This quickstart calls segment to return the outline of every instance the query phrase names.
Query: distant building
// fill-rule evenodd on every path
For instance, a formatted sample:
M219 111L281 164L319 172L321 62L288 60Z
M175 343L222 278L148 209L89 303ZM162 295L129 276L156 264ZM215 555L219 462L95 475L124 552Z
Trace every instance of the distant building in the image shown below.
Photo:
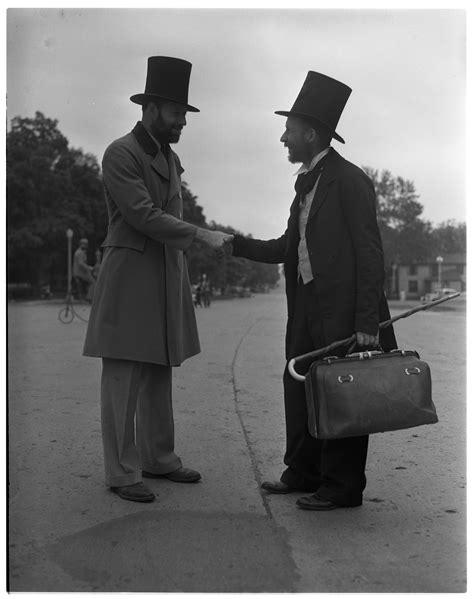
M392 296L399 296L404 295L408 299L414 299L419 298L440 288L451 288L461 292L466 290L466 254L450 254L442 256L442 260L435 256L425 263L418 263L394 265L391 288Z

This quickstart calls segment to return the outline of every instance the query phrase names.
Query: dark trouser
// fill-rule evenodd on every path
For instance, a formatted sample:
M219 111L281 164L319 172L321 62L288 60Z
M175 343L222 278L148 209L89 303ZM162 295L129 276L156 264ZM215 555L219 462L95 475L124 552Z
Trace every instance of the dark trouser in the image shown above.
M285 406L287 444L284 462L288 467L282 474L281 480L290 486L304 490L317 490L319 496L344 506L356 506L362 504L362 494L366 484L365 471L368 443L368 436L355 437L336 440L317 440L308 433L305 388L303 383L295 380L285 367L283 382ZM303 354L328 344L324 337L323 324L319 315L312 289L313 283L305 285L299 282L297 292L295 312L290 332L289 355L293 357Z

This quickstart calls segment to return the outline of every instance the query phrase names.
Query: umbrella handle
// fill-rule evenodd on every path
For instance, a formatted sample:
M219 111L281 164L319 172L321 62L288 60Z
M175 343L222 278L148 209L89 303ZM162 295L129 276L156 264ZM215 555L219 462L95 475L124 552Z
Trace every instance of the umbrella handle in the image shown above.
M298 381L303 382L305 381L305 376L301 375L295 371L295 364L296 360L297 359L293 358L289 360L288 365L288 369L291 375L294 379Z
M288 361L288 369L292 377L296 380L303 382L306 377L296 372L295 367L296 363L308 360L313 360L318 357L323 356L340 347L349 345L356 340L356 336L354 333L351 337L334 342L327 347L321 348L293 358Z

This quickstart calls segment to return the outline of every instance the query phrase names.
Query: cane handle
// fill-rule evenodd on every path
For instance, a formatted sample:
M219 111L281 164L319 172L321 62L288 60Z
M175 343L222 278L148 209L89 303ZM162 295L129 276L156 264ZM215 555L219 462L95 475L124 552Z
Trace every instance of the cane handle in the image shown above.
M305 376L302 375L296 372L295 367L295 360L293 357L288 363L288 369L292 377L296 380L303 382L305 381Z

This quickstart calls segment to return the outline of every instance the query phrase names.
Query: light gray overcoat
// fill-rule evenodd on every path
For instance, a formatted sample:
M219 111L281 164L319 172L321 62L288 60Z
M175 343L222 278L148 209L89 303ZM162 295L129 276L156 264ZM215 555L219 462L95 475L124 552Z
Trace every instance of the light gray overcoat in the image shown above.
M175 366L200 351L199 341L188 275L185 253L195 238L197 227L182 220L183 212L180 175L183 171L177 155L169 149L168 161L139 121L132 132L113 142L105 152L102 165L109 219L108 233L103 245L104 255L93 299L84 348L84 356L123 359Z

